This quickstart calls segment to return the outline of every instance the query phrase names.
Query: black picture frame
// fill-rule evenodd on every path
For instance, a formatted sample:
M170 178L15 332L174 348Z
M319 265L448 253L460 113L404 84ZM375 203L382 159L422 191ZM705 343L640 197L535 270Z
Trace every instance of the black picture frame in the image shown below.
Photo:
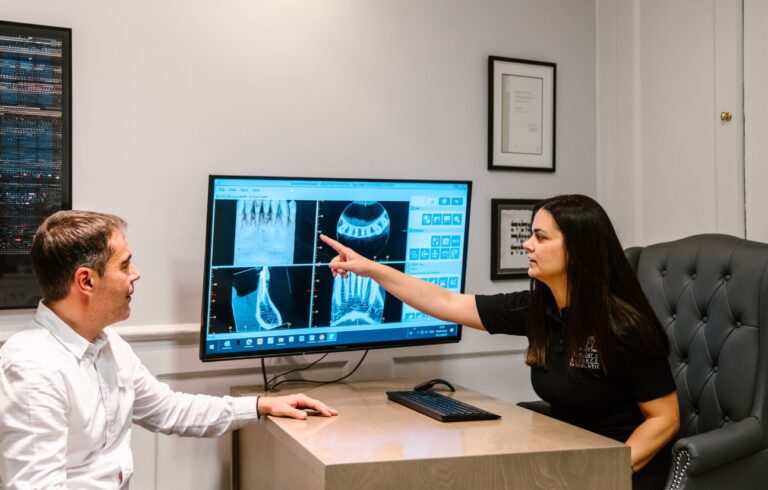
M556 64L551 62L489 56L488 73L489 84L488 99L488 169L541 172L555 172L556 154L555 128L556 124Z
M532 199L499 199L493 198L491 202L491 280L521 279L528 277L527 255L522 244L531 236L531 227L532 211L535 205L540 200Z
M45 218L61 209L71 209L72 197L72 123L71 102L72 80L72 30L68 28L0 21L0 173L2 177L0 184L0 309L19 309L36 307L41 295L29 262L29 249L36 229Z

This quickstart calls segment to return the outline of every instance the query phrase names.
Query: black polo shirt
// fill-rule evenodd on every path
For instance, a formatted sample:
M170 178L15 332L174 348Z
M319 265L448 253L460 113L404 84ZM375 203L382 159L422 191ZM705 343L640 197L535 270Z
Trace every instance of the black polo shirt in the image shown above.
M650 401L675 391L675 385L666 353L660 352L657 358L642 358L638 356L625 355L618 359L621 363L620 376L608 377L603 374L598 357L598 349L607 347L595 344L594 339L590 338L584 347L567 360L564 349L567 330L557 309L553 306L546 316L548 331L547 368L531 367L531 378L533 389L542 399L550 404L551 416L593 432L624 442L644 419L637 402ZM530 292L524 291L515 293L476 297L477 308L484 327L491 334L528 335L526 310ZM579 379L567 375L566 366L572 364L582 371Z

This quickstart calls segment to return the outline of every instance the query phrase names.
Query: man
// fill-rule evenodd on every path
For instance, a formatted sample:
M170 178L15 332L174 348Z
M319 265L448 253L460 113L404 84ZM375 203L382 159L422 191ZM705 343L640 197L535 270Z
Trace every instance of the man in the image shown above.
M303 419L308 415L299 408L310 408L325 416L336 415L336 411L318 401L300 394L280 397L217 397L176 393L149 373L129 346L109 325L129 317L131 296L140 273L131 261L131 253L125 237L126 222L114 215L80 211L61 211L48 218L36 232L31 249L32 265L44 295L29 328L13 335L0 350L0 489L74 488L83 489L105 489L126 488L134 470L130 448L130 427L134 422L150 430L184 436L220 436L264 415L284 416Z

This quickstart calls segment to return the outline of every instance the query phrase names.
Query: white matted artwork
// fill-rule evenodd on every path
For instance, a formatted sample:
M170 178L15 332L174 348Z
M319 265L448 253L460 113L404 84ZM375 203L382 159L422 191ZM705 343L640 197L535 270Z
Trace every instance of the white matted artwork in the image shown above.
M555 103L556 67L555 63L489 56L489 131L488 168L492 170L518 170L555 172Z

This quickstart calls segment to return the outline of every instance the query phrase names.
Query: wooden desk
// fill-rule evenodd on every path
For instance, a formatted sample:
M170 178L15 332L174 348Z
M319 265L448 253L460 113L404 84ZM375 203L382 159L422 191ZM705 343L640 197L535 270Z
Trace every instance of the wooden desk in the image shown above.
M456 398L503 416L498 421L442 423L388 400L385 391L411 388L421 380L385 380L296 388L293 392L301 391L339 410L339 416L331 418L314 416L305 421L280 418L268 418L239 430L234 440L235 484L242 490L260 489L345 489L394 489L398 490L461 489L631 489L630 451L628 446L525 409L457 386ZM235 388L232 395L254 394L251 388Z

